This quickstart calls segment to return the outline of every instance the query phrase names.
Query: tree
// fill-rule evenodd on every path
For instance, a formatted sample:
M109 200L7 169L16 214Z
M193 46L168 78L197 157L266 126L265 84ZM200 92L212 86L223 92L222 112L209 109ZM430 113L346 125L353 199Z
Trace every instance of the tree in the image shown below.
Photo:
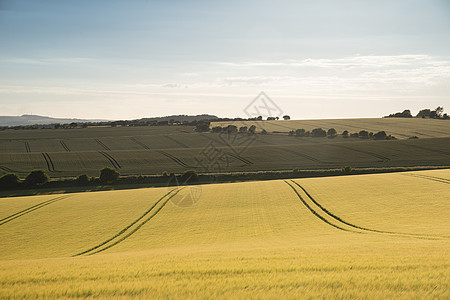
M261 132L261 134L266 135L267 133L267 132L264 128Z
M181 180L181 184L198 183L199 183L199 178L197 172L194 170L189 170L184 172L180 179Z
M256 130L256 126L255 125L251 125L249 129L248 128L248 133L251 134L255 134Z
M421 117L423 118L430 117L431 111L430 109L422 109L424 110L420 110L418 114L417 113L416 117Z
M222 132L222 127L218 126L216 126L212 128L212 132L214 133L218 133Z
M267 117L267 120L276 120L276 118L274 117Z
M239 128L239 133L243 134L247 133L248 129L247 126L244 126Z
M228 125L225 129L225 131L223 132L230 134L234 134L238 132L236 131L238 131L236 126L234 125Z
M331 128L327 131L327 135L333 137L337 135L337 131L333 128Z
M305 136L305 129L298 129L295 131L295 135L301 137Z
M202 121L202 122L197 123L195 130L197 132L208 132L210 129L210 124L211 123L207 122Z
M312 138L313 137L326 137L327 133L326 131L321 128L316 128L311 131Z
M103 183L111 183L117 181L118 177L119 179L120 173L115 169L110 168L108 167L104 167L100 172L100 181Z
M20 179L17 174L9 173L11 174L6 174L0 177L0 189L12 189L17 187L20 183Z
M284 115L283 118L285 120L290 120L290 116L288 115Z
M385 140L387 136L386 132L384 131L380 131L373 135L373 138L376 140Z
M344 166L346 167L342 168L342 172L345 174L349 174L353 171L352 170L351 166Z
M49 181L49 177L44 171L40 170L36 170L32 171L26 176L25 181L24 181L26 185L33 186L43 185Z
M295 131L294 130L290 130L292 131L289 131L288 135L290 136L294 136L295 135Z
M90 180L89 176L85 174L78 176L75 181L76 184L82 186L87 185L89 184L89 180Z
M363 139L368 139L369 137L369 132L365 130L361 130L358 134L359 137Z
M444 108L439 106L435 109L436 115L438 118L442 117L442 116L444 109Z
M256 120L260 121L264 118L262 116L258 116L256 119Z
M346 138L350 135L349 134L348 130L344 130L342 133L342 136Z

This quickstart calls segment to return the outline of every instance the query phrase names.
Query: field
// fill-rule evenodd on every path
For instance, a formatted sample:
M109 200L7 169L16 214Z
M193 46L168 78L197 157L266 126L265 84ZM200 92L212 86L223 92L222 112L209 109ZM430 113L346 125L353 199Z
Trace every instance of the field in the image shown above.
M448 258L450 246L449 198L450 169L429 171L256 182L214 184L193 186L79 193L7 198L0 198L0 298L71 297L109 297L231 298L386 298L419 299L428 298L449 299L450 266Z
M259 121L232 122L239 126L243 125L248 126L255 124L259 132L265 128L270 134L250 137L246 135L225 135L213 133L195 133L193 127L181 126L96 128L21 130L10 130L0 131L0 174L14 172L23 177L33 169L42 169L47 171L52 178L72 177L84 174L96 177L100 169L106 166L115 168L124 175L159 174L165 171L178 173L192 169L202 172L213 171L231 172L280 170L341 168L347 165L354 167L450 166L450 122L445 120L423 119L345 119L347 120ZM376 132L382 130L395 136L398 140L383 141L363 140L356 138L320 138L292 137L287 135L289 130L301 128L308 130L318 127L326 129L334 127L339 133L347 129L350 133L365 130ZM214 149L227 160L219 167L207 168L214 164L210 159L204 164L207 151ZM219 125L223 126L230 123L215 122L210 127ZM408 139L416 135L419 139Z

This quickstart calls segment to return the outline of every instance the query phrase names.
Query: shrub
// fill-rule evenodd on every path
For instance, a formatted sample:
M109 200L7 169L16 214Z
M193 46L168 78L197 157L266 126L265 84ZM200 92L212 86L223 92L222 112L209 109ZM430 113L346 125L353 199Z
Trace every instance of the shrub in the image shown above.
M368 139L369 137L369 132L365 130L361 130L358 134L360 138L364 139Z
M342 133L342 136L346 138L350 135L349 134L348 130L344 130Z
M33 186L43 185L49 181L49 177L44 171L40 170L36 170L32 171L26 176L25 181L24 181L26 185Z
M212 132L215 133L221 133L223 129L221 128L223 127L217 126L216 126L212 128Z
M289 131L288 135L290 136L294 136L295 135L295 131L294 130L290 130L292 131Z
M337 131L333 128L331 128L327 131L327 135L330 136L332 136L333 137L337 135Z
M110 168L108 167L104 167L100 172L100 181L103 183L111 183L117 181L118 177L119 179L120 173L115 169Z
M234 125L228 125L228 126L224 128L224 132L230 134L234 134L238 132L236 131L238 131L236 126Z
M208 132L210 129L210 124L211 123L202 121L200 122L196 125L195 131L198 132Z
M255 134L256 128L256 126L255 125L251 125L249 129L248 128L248 133L251 134Z
M298 136L302 137L305 136L305 129L298 129L295 131L295 135Z
M163 177L169 177L169 173L167 171L163 171L162 176Z
M352 170L351 166L344 166L346 167L342 168L342 173L346 174L350 174L352 171Z
M247 133L248 129L248 127L246 126L241 127L239 129L239 133L243 134Z
M184 172L180 179L181 179L181 184L197 183L199 182L199 178L197 172L194 170L189 170Z
M385 140L387 136L386 132L384 131L380 131L373 135L373 138L376 140Z
M316 128L311 131L311 136L314 137L326 137L327 133L326 131L321 128Z
M90 179L88 175L84 174L79 176L78 176L75 181L76 185L82 185L80 186L87 185L88 185L90 181Z
M20 179L17 174L9 173L11 174L6 174L0 177L0 189L12 189L17 187L20 183Z
M267 132L264 128L261 132L261 134L266 135L267 133Z

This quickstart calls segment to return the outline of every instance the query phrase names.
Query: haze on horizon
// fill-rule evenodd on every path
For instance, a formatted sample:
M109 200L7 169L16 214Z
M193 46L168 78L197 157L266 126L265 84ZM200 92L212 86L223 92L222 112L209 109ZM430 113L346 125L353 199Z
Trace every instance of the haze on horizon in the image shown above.
M152 116L204 113L230 117L245 117L244 108L262 91L266 92L281 109L295 119L321 118L377 117L410 108L415 115L419 109L443 106L448 112L450 104L450 2L445 0L311 1L181 1L62 1L0 0L0 115L21 115L30 113L55 117L109 119L133 119Z

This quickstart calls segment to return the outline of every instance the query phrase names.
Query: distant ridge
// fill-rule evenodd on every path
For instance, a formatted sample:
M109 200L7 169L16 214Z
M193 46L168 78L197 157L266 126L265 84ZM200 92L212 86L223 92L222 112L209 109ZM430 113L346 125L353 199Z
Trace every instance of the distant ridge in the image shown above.
M92 119L61 118L55 118L46 116L32 115L23 115L21 116L0 116L0 126L18 126L41 125L46 125L59 123L60 124L78 123L101 122L107 122L112 120ZM217 119L218 117L213 115L204 114L200 115L196 115L192 116L186 115L177 115L160 117L156 117L144 118L138 120L140 121L169 121L173 120L178 122L199 120L206 119Z

